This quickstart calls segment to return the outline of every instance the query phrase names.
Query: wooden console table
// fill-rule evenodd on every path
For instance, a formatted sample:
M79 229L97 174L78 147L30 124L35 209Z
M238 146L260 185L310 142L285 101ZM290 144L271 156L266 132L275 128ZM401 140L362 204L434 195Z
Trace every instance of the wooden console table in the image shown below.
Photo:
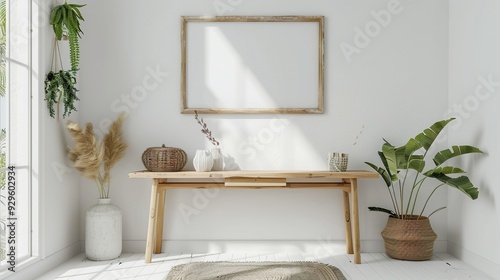
M354 260L356 264L361 264L358 204L357 179L372 178L378 178L377 172L361 171L333 172L329 171L225 171L203 172L188 171L174 172L159 172L140 171L129 173L129 178L148 178L153 180L151 195L149 220L145 258L145 263L151 263L153 251L157 254L161 253L165 200L165 196L167 188L337 188L343 190L343 196L345 216L346 248L348 254L354 254ZM321 180L310 180L312 179L323 179Z

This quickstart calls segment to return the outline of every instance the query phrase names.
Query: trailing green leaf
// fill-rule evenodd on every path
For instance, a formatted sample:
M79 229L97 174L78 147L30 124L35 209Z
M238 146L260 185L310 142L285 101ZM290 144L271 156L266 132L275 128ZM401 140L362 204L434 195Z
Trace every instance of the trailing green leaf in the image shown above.
M54 106L62 101L64 107L63 118L70 115L72 111L76 111L74 104L75 101L79 100L76 94L78 90L75 86L76 82L76 79L73 71L66 71L62 70L58 72L50 71L47 75L45 81L45 99L47 102L47 106L51 117L55 118L55 111Z
M73 71L77 71L79 66L79 59L80 53L79 49L78 36L77 36L72 32L74 31L69 31L69 37L68 35L69 40L70 54L70 58L71 66Z
M68 37L70 48L70 57L72 69L73 71L77 71L79 66L79 43L78 38L80 38L83 33L80 26L80 20L84 20L79 8L86 6L84 5L68 4L67 3L54 7L51 14L50 23L53 27L54 32L57 40L61 40L64 35L67 35Z

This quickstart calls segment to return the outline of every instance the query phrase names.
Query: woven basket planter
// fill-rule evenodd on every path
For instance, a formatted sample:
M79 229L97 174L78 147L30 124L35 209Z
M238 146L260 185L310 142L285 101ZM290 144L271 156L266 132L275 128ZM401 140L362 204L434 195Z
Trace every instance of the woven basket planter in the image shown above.
M166 148L164 144L162 147L151 147L146 150L142 155L142 161L144 165L148 171L159 172L172 172L179 171L183 169L187 162L187 154L182 149L178 148L171 147L167 147Z
M433 252L434 242L437 237L436 233L433 230L427 217L421 217L417 220L417 216L412 216L411 219L400 219L393 217L389 217L386 227L382 232L383 240L384 238L386 254L392 258L404 260L426 260L431 259Z

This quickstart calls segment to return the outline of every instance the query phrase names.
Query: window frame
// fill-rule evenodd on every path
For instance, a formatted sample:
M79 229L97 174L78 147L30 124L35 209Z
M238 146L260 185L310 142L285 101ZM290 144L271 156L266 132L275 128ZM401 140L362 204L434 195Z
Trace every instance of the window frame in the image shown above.
M11 109L12 107L10 95L10 77L11 65L15 64L22 67L26 68L27 74L27 89L26 98L28 99L26 113L28 127L26 128L27 134L27 165L20 165L16 166L16 174L20 170L27 170L26 180L28 185L26 189L28 193L26 196L28 217L27 222L28 247L27 254L22 256L18 256L16 251L16 259L15 272L40 260L39 251L40 242L39 227L40 222L39 209L39 201L38 180L34 178L34 173L39 173L34 169L34 161L38 161L38 154L33 155L34 146L38 153L38 124L34 121L33 116L37 117L39 102L38 94L41 86L37 83L33 83L33 77L39 75L38 70L34 68L33 53L39 49L38 45L33 45L34 39L32 38L40 33L36 22L43 20L38 17L40 11L33 12L33 0L24 0L27 9L26 14L27 25L24 34L14 34L14 36L25 36L27 40L27 63L23 63L10 57L11 41L14 40L10 28L11 17L9 9L11 3L17 0L5 0L6 4L6 20L7 24L6 35L6 52L4 57L6 70L6 93L5 97L6 107L6 168L0 168L0 172L7 170L11 162L11 142L12 138L11 131ZM6 261L2 261L0 267L0 279L11 276L12 272L7 269L11 266ZM38 20L34 22L34 14ZM16 203L19 194L16 193ZM40 166L37 162L36 167ZM35 107L35 113L32 111Z

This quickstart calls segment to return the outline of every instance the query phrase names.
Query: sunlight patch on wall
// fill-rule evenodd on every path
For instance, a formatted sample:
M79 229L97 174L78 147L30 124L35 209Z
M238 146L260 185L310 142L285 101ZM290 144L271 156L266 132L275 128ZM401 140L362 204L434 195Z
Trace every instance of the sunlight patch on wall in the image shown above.
M218 101L213 107L248 108L261 108L265 103L265 107L274 107L275 103L268 92L249 68L244 60L232 44L226 37L223 32L219 27L212 26L206 28L205 39L205 55L206 59L205 72L205 83L213 96L207 96L205 101L210 103L210 99L214 98Z

